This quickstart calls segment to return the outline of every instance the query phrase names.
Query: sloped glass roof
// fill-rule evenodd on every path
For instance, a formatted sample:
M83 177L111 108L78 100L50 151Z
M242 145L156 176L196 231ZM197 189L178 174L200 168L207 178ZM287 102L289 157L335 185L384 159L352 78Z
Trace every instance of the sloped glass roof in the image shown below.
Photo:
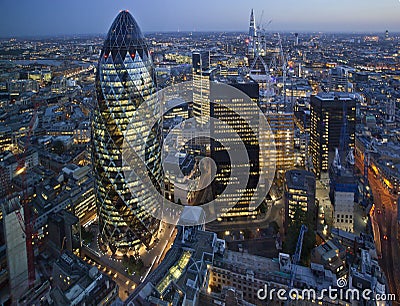
M145 43L143 35L137 23L133 17L129 12L125 11L121 11L114 21L108 33L105 41L103 47L102 56L109 56L111 55L114 59L114 55L119 51L121 58L125 58L127 51L131 54L138 52L143 59L143 53L147 54L147 47Z

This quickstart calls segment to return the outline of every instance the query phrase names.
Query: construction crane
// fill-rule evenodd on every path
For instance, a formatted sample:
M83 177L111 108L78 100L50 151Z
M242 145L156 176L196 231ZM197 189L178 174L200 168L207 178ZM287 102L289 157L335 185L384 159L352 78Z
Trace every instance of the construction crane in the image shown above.
M11 188L10 184L10 180L9 176L7 172L7 169L2 166L0 166L0 178L1 184L0 195L1 199L3 197L7 197Z
M26 181L26 158L27 152L29 148L30 142L30 137L31 137L34 125L37 119L37 111L38 105L36 104L34 108L33 114L28 127L27 133L25 137L23 152L20 154L15 155L18 164L16 173L20 175L21 179L21 205L23 209L23 217L20 210L16 210L16 213L18 220L25 235L26 245L27 258L28 274L28 280L29 288L33 287L35 279L34 254L32 239L34 222L30 212L28 193L28 187Z
M286 56L285 56L282 44L282 40L280 34L278 33L279 52L279 55L282 61L282 65L281 70L282 68L283 84L283 92L284 102L286 106L286 89L287 71L288 67L287 63L288 61Z
M266 28L272 23L272 19L267 21L263 23L264 11L263 9L257 25L257 29L261 35L265 35Z
M264 14L264 10L263 9L260 17L258 20L259 20L259 21L257 25L257 30L261 30L262 28L261 29L262 25L262 22Z
M293 256L292 255L291 273L289 286L288 291L288 294L292 288L293 290L294 280L296 275L298 262L300 261L301 254L304 235L308 230L307 226L303 224L302 224L298 238L297 244L296 246L296 250ZM289 299L285 301L287 305Z

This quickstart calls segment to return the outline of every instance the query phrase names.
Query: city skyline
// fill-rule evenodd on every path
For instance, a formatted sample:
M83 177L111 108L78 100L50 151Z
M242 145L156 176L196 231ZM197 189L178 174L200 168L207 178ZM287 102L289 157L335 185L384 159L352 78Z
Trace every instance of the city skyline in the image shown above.
M254 0L249 2L235 3L235 8L227 11L228 4L226 0L216 3L209 0L203 1L201 6L178 2L170 3L166 5L159 0L154 1L154 5L148 6L141 0L135 3L125 0L114 3L109 3L96 1L96 10L93 10L94 1L87 1L83 3L73 0L66 2L55 2L47 0L36 2L21 1L16 4L10 2L2 4L3 13L0 19L0 37L19 37L30 36L84 34L106 33L112 19L120 10L129 10L142 26L143 32L158 32L195 31L199 32L220 31L246 31L251 8L255 11L256 25L266 26L266 30L274 32L324 32L369 33L383 32L387 30L391 32L400 32L400 24L398 17L400 10L400 3L396 0L389 0L380 2L371 0L365 1L358 0L351 3L341 0L330 3L324 0L316 0L304 1L300 5L298 1L288 0L284 2L266 3L260 0ZM26 27L27 22L30 26ZM259 24L262 15L262 20Z
M400 210L400 37L398 15L399 0L370 1L286 0L274 3L259 0L243 1L127 1L19 1L19 5L3 1L0 23L0 288L0 301L5 305L143 305L205 306L224 305L400 305ZM330 26L342 29L331 33Z

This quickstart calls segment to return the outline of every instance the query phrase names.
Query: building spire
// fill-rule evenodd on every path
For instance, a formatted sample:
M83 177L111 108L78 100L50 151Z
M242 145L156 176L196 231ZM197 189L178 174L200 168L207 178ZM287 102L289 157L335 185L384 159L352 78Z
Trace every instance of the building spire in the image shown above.
M254 10L252 8L250 18L249 34L248 39L248 54L249 58L254 58L255 52L255 40L257 35L256 31L256 27L254 14Z
M249 37L255 37L256 35L256 27L254 14L254 10L252 8L251 12L250 21L249 33Z

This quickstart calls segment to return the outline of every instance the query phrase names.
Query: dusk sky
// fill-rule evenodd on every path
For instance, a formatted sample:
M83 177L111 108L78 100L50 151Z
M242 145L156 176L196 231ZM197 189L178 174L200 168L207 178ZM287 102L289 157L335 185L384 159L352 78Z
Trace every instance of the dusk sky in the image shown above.
M400 32L400 0L394 0L245 0L202 0L198 1L190 0L70 0L67 1L51 0L0 0L0 37L8 36L105 33L120 10L126 9L131 12L139 24L143 32L156 31L214 31L247 31L248 27L250 10L254 7L256 19L264 12L263 22L273 21L267 28L272 31L325 31L348 32L383 32L387 29L391 32Z

